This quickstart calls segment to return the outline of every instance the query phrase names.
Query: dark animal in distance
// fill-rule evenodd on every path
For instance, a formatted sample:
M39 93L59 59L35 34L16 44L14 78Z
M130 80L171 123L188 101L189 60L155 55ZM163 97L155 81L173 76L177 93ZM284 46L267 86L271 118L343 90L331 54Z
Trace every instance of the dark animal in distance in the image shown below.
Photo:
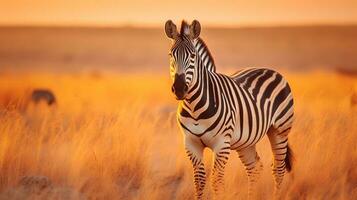
M56 99L54 94L51 90L45 89L34 89L31 96L31 100L36 104L41 103L39 102L43 101L47 103L47 105L52 106L50 105L56 104Z

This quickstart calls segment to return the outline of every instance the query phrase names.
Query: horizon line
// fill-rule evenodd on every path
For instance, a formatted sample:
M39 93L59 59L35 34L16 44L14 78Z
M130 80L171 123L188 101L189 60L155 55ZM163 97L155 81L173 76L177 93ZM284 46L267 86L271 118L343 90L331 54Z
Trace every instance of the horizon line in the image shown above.
M145 29L143 28L152 29L161 28L164 26L164 22L162 25L144 24L114 24L54 24L36 23L30 24L26 23L10 24L5 23L3 24L0 23L0 28L17 28L15 27L22 28L140 28ZM225 28L229 29L246 28L267 28L290 27L325 27L332 26L336 27L337 26L341 27L346 26L357 26L357 22L343 23L340 22L336 23L292 23L270 24L252 24L250 25L246 24L242 25L234 24L230 25L224 24L225 25L211 24L205 25L206 28L220 28L224 29Z

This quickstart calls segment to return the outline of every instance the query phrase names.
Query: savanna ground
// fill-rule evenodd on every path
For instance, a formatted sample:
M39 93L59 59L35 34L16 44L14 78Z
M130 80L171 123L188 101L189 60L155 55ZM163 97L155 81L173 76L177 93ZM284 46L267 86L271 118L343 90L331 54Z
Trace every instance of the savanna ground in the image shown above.
M169 199L192 199L194 190L191 165L184 152L183 141L175 120L176 103L170 91L170 81L167 74L160 75L140 74L114 74L98 73L71 74L35 73L20 74L10 73L0 74L0 199ZM286 199L357 199L357 150L356 146L357 134L357 106L350 100L357 91L357 78L321 71L306 73L282 72L290 82L295 100L296 121L290 134L290 141L295 157L292 173L288 174L284 180L283 194ZM247 191L247 180L244 169L236 153L232 151L226 171L226 199L246 199ZM258 144L258 150L265 169L259 182L258 198L271 200L274 186L270 166L272 158L269 143L266 137ZM31 88L50 88L56 95L58 102L56 106L50 108L44 104L36 105L27 102ZM208 167L211 163L211 152L207 150L205 159Z

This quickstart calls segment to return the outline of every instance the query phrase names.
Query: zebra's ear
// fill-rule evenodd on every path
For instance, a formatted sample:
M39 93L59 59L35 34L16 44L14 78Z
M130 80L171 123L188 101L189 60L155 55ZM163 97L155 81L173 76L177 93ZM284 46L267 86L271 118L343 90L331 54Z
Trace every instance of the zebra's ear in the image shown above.
M190 33L192 38L195 39L198 37L199 37L201 31L201 27L200 23L196 20L193 20L192 24L190 26Z
M178 33L176 25L171 21L173 20L168 20L165 24L165 32L168 38L175 39L178 37Z

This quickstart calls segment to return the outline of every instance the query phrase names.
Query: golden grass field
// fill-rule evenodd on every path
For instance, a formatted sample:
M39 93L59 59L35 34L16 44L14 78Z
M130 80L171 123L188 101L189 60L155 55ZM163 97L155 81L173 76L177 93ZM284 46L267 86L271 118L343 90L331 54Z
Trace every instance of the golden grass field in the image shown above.
M78 73L73 75L44 73L12 74L0 74L0 199L169 199L193 199L194 190L191 165L184 152L182 137L175 120L176 102L170 91L170 82L168 74L157 75L141 74ZM296 119L289 139L295 158L292 173L288 174L284 180L283 193L285 199L357 199L357 105L351 104L351 98L357 91L357 77L350 77L329 72L318 71L307 73L282 72L287 78L292 88L296 107ZM226 199L247 199L247 181L244 169L236 153L232 151L226 172ZM272 157L268 141L266 137L258 144L258 151L265 167L259 185L258 198L271 200L274 186L270 166ZM57 96L58 104L52 107L27 103L29 93L32 88L50 88ZM211 162L209 149L206 153L206 162L209 167Z

